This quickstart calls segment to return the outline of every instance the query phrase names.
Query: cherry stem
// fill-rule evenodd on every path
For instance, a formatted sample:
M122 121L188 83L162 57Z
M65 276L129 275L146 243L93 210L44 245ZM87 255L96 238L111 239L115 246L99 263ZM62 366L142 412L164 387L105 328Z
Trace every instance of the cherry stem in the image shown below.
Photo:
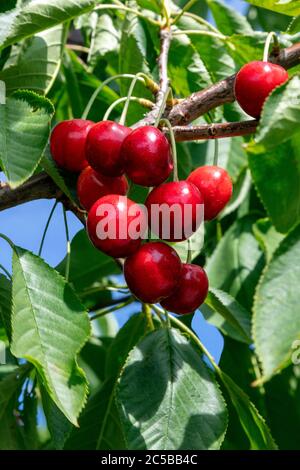
M0 268L6 275L11 281L12 277L8 270L1 264L0 263Z
M217 166L218 165L219 151L219 143L218 139L215 139L214 142L214 152L213 165Z
M104 87L107 85L112 81L114 81L121 78L128 78L132 79L136 76L132 74L117 74L117 75L110 77L103 81L99 87L95 90L86 106L81 118L83 119L87 119L87 117L97 97ZM140 78L141 82L142 81L144 79Z
M64 206L63 207L63 213L65 229L67 245L67 255L65 271L65 278L68 283L69 280L70 266L71 248L69 232L67 217L66 210Z
M172 22L173 25L175 25L180 19L184 13L188 11L198 0L189 0L184 6L178 15L176 16Z
M192 259L192 253L190 239L188 239L187 242L188 246L187 255L186 263L189 264L191 263Z
M172 126L169 120L165 119L161 119L160 122L161 123L166 125L169 131L170 138L171 142L172 151L173 163L174 168L173 171L173 179L174 183L179 181L178 174L177 152L176 145L175 137Z
M160 26L160 23L156 20L155 20L150 17L145 15L141 12L132 8L122 5L118 3L118 5L104 4L98 6L93 10L95 11L110 9L118 10L127 12L132 13L137 16L142 18L152 24L156 26Z
M172 32L173 36L186 35L191 35L208 36L217 38L224 41L227 40L227 36L223 35L224 34L213 32L215 31L197 30L177 30L177 31Z
M125 103L119 122L121 125L125 125L130 102L134 88L138 80L142 77L145 84L146 82L144 78L145 74L139 73L134 76L134 77L129 88Z
M132 303L134 300L133 296L128 299L118 304L107 308L101 309L95 312L90 318L91 321L106 315L112 313L117 310L121 309Z
M273 39L274 47L275 48L279 48L279 42L277 36L275 32L270 32L267 37L266 40L264 48L263 59L264 62L268 62L269 56L269 54L270 46Z
M109 117L114 108L119 104L126 101L128 97L126 96L127 97L122 97L118 99L113 103L110 106L107 110L103 118L104 121L109 119ZM153 109L151 108L155 105L154 104L152 101L137 97L133 96L131 96L130 99L130 101L138 102L140 104L145 107L149 108Z
M51 221L56 208L58 203L58 201L56 200L51 210L45 226L42 237L38 253L39 258L41 256L45 240L46 235Z
M146 318L147 323L151 331L154 331L155 329L152 316L151 309L151 308L149 304L144 304L143 302L142 306L143 305L142 309L144 314Z
M171 89L169 86L164 95L159 108L157 116L155 120L154 126L157 127L158 127L160 122L162 118L162 116L165 110L167 101L170 93L171 93Z
M192 341L196 344L203 354L207 356L213 367L220 377L221 377L222 373L220 368L219 367L216 363L213 357L210 353L202 343L196 334L187 326L182 322L179 320L174 316L169 316L170 321L179 329L188 335ZM158 307L153 305L153 308L156 313L164 314L167 312L162 310L162 309Z
M10 238L9 238L5 235L1 233L0 234L0 238L1 238L9 244L13 251L16 251L16 248L14 244L11 240Z
M196 22L200 24L205 26L212 31L218 34L221 34L221 32L215 27L213 25L203 18L195 14L190 12L184 11L183 16L191 18Z

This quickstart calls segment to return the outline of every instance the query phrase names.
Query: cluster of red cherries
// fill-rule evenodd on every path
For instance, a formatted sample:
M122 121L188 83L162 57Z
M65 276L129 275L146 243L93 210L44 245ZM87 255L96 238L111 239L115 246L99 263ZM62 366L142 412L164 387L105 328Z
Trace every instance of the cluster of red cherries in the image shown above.
M80 172L77 188L78 196L81 206L88 212L87 225L88 234L93 244L101 251L115 258L125 258L124 273L128 287L137 298L143 302L152 304L159 303L167 310L179 314L191 313L201 305L207 296L208 288L208 280L204 269L197 265L188 263L182 263L176 251L169 245L161 241L152 241L142 244L142 237L132 237L128 231L126 237L98 238L97 227L103 215L99 215L99 208L107 203L114 208L113 215L117 229L124 221L129 226L136 218L140 220L147 216L142 211L141 206L127 197L128 183L125 175L135 184L151 188L145 203L148 215L145 225L150 225L153 207L164 204L170 207L175 204L181 205L183 219L186 205L192 207L189 236L175 237L174 219L171 223L168 241L174 242L183 241L197 230L196 216L198 206L204 204L204 219L208 221L214 219L225 207L232 195L232 182L226 171L218 166L203 166L193 171L185 181L166 182L173 170L174 163L169 141L161 130L153 126L144 126L133 129L111 121L102 121L98 123L81 119L74 119L61 122L53 130L50 141L50 147L53 158L60 167L73 172ZM242 108L253 117L259 117L264 101L273 89L287 80L287 73L282 67L264 62L253 62L244 66L237 75L235 86L236 97ZM162 222L161 218L156 236L163 240Z

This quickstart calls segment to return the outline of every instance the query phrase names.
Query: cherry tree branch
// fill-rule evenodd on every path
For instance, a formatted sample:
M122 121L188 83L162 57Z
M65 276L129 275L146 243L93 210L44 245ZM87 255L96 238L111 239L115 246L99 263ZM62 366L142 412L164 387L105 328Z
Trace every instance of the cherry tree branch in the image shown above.
M194 93L173 107L169 113L168 118L172 125L185 125L191 122L200 116L221 105L235 101L234 92L234 83L236 75L233 75L204 90ZM286 70L300 63L300 42L290 47L276 52L278 53L270 57L270 61L282 65Z
M219 123L206 125L192 126L174 126L173 129L175 136L176 141L180 142L185 141L205 140L212 139L248 135L254 133L258 125L258 121L254 120L247 120L249 121ZM167 132L167 128L163 130Z
M165 95L168 91L169 86L168 69L168 59L169 51L171 43L171 33L170 28L166 27L160 30L160 53L158 59L159 81L159 90L156 95L156 100L155 105L151 111L146 115L144 119L140 121L133 127L137 127L153 123L155 120L163 103ZM169 110L167 102L167 113Z
M257 121L251 120L242 122L213 124L198 126L184 126L201 115L212 109L225 103L234 101L233 87L235 76L232 76L206 89L194 94L187 98L182 100L169 111L168 118L174 126L176 141L184 141L230 137L240 135L246 135L255 132ZM85 220L84 213L67 199L47 174L43 172L32 177L20 187L13 189L6 183L0 183L0 211L37 199L48 199L55 198L63 202L66 208L74 212L84 224ZM287 69L291 68L300 63L300 42L291 47L281 50L271 57L272 61L280 64ZM160 86L166 91L169 84L167 78L167 58L170 45L170 37L166 30L162 30L161 35L162 52L159 58ZM152 110L143 121L144 124L153 122ZM156 110L163 95L159 92L156 98ZM151 119L147 121L149 115Z

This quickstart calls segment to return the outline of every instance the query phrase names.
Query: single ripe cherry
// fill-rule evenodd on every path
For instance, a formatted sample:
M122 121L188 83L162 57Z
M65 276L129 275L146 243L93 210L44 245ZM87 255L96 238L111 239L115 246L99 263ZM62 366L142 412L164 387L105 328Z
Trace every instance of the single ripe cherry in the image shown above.
M182 241L190 237L199 227L202 221L203 207L203 198L197 187L193 183L186 181L181 181L177 182L170 182L162 184L152 190L147 199L145 204L148 212L148 223L151 231L161 239L174 242Z
M198 188L202 195L204 200L204 220L212 220L222 211L232 196L232 184L231 179L227 172L223 168L216 166L204 166L198 168L191 173L187 179L187 181L191 182Z
M135 183L140 185L149 187L156 186L164 182L173 170L173 162L169 142L163 133L155 127L151 126L146 126L135 129L127 136L123 143L121 152L124 162L125 171L129 178Z
M172 294L161 302L161 305L167 310L177 314L185 314L194 312L204 301L207 295L209 285L207 275L202 267L192 264L183 264L180 279L176 289Z
M58 166L72 172L81 172L88 164L85 157L85 146L87 134L94 125L92 121L80 119L73 119L64 121L63 121L56 125L51 134L50 141L50 150L53 158Z
M279 65L268 62L260 61L255 61L244 65L237 74L234 87L235 91L235 96L240 106L246 113L255 118L259 118L265 101L274 88L285 83L288 79L288 74L286 70Z
M95 247L107 254L115 258L121 258L126 257L132 254L138 249L141 244L141 239L147 228L147 218L144 209L136 203L125 196L110 194L102 197L95 202L88 213L87 226L88 233L91 240Z
M86 148L86 157L91 167L95 170L106 176L121 176L124 172L123 158L121 158L121 147L125 138L133 131L131 129L112 121L103 121L98 123L92 128L87 137Z
M115 177L107 177L97 172L88 165L81 173L77 182L77 193L81 206L88 211L95 202L100 198L106 195L113 194L118 195L126 195L128 188L128 183L125 176Z
M156 303L167 297L175 290L180 278L182 266L181 260L175 250L167 244L160 242L151 242L143 245L131 256L126 259L124 266L124 273L127 284L129 288L136 297L143 302L148 303Z

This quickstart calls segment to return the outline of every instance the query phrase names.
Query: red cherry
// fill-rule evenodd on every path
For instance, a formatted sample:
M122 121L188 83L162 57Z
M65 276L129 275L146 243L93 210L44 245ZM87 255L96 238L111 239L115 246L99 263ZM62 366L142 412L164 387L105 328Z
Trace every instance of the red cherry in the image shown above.
M170 149L170 145L164 134L158 128L151 126L144 126L133 131L126 138L123 143L121 153L124 160L125 172L132 181L137 184L150 187L159 185L165 181L173 170L173 163Z
M86 145L86 157L91 167L105 176L121 176L124 172L123 160L121 157L121 147L124 140L132 131L131 129L117 123L110 121L103 121L96 124L91 130L88 135Z
M193 312L204 302L208 292L208 279L204 270L199 266L192 264L183 264L180 280L174 293L170 296L162 301L161 305L167 310L177 314L185 314Z
M156 234L159 238L171 241L181 241L190 237L199 227L201 222L203 198L196 186L189 182L185 181L171 182L165 183L152 190L147 199L145 204L148 211L148 222L152 232Z
M141 239L147 228L147 219L142 207L125 196L111 194L100 198L93 205L88 213L87 228L89 236L92 242L98 249L111 256L117 258L122 258L133 254L139 247L141 243Z
M156 303L170 295L175 290L180 277L182 266L181 260L175 250L169 246L161 242L151 242L141 246L133 255L126 259L124 266L124 275L129 288L135 296L143 302L148 303Z
M231 198L232 192L232 183L229 175L223 168L216 166L204 166L198 168L191 173L187 179L187 181L191 182L198 188L202 195L204 200L204 216L205 220L212 220L219 214Z
M85 158L85 145L87 134L94 125L95 124L91 121L80 119L69 120L63 121L56 125L51 134L50 141L50 150L53 158L59 167L63 168L69 171L79 172L85 168L88 164Z
M94 203L100 198L106 195L113 194L126 195L128 188L128 182L124 176L116 177L107 177L97 172L89 166L83 170L80 175L77 182L77 193L81 206L88 211Z
M285 83L288 79L288 74L286 70L279 65L273 64L269 62L258 61L254 61L243 66L237 74L235 81L235 96L240 106L246 113L255 118L259 118L265 101L274 88Z

